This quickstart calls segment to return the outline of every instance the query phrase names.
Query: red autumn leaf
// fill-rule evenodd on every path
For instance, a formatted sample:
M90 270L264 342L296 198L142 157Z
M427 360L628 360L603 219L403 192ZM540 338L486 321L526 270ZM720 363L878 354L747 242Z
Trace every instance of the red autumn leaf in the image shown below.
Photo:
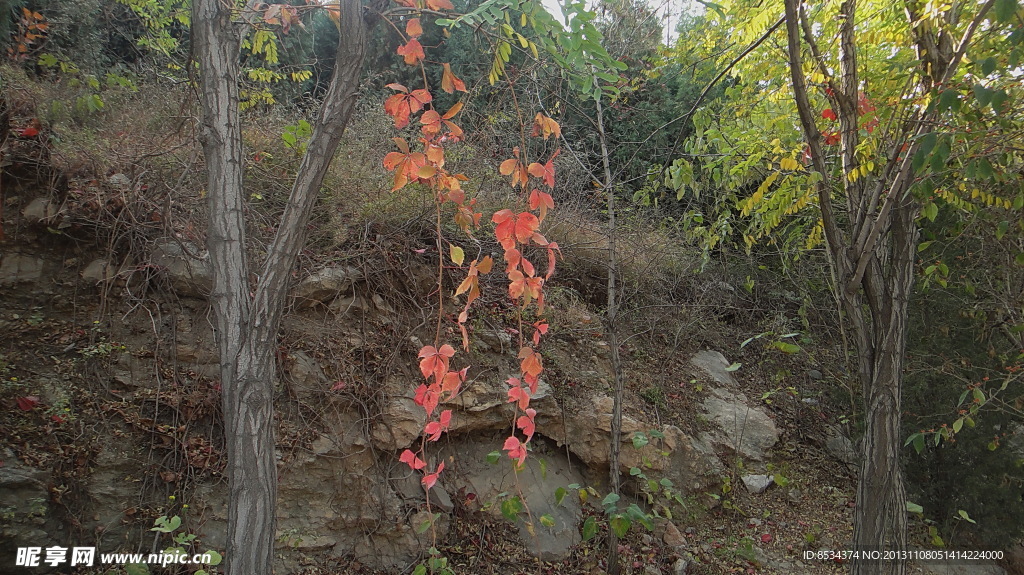
M400 462L405 463L411 468L415 470L426 468L426 463L410 450L406 449L400 456Z
M408 20L406 28L406 33L409 37L414 38L419 36L423 34L423 31L419 17Z
M421 372L425 378L429 378L433 374L436 380L440 380L443 374L447 372L450 358L454 356L455 352L454 348L447 344L443 344L439 350L433 346L428 345L423 347L418 353L418 357L421 358L420 365Z
M772 541L772 537L769 533L765 533L760 536L760 538L762 543L769 543Z
M530 402L530 396L526 389L520 385L517 385L510 388L507 393L509 403L516 402L520 410L525 410Z
M553 199L549 193L542 192L537 189L532 189L529 200L529 205L531 210L540 210L539 220L543 221L546 216L547 210L554 208L554 204Z
M443 91L450 94L456 91L468 92L464 82L455 75L452 71L449 63L444 63L441 87Z
M542 356L529 347L523 347L520 351L518 356L521 360L521 371L525 374L533 376L538 376L543 371L542 362Z
M453 4L448 0L427 0L427 7L432 10L438 11L443 10L454 10Z
M427 414L431 415L436 408L440 400L439 393L436 385L431 385L421 384L417 389L414 398L415 403L423 407Z
M426 104L432 101L432 95L426 89L419 89L409 92L408 88L400 84L394 83L386 85L387 87L400 92L391 96L386 100L384 105L386 113L394 118L396 128L403 128L409 124L411 115L423 109Z
M826 109L822 111L821 116L826 119L832 120L836 120L837 116L833 109Z
M523 431L527 438L527 442L529 442L535 432L535 420L536 410L529 408L525 410L525 415L519 417L516 422L517 428Z
M545 164L535 163L530 164L529 169L529 174L535 177L542 178L543 182L550 188L554 188L555 182L555 170L553 164L554 159L558 156L561 150L556 150L549 160Z
M550 279L555 270L556 262L556 252L560 254L560 250L557 243L552 242L547 245L548 263L548 269L545 275L545 280Z
M440 114L433 110L428 110L422 114L420 120L422 133L429 138L438 134L442 127Z
M838 132L824 132L823 135L825 136L824 145L834 145L838 144L840 140L840 136Z
M397 54L403 56L406 64L410 65L414 65L425 58L425 54L422 46L416 38L411 38L406 44L398 47L397 50Z
M422 177L420 172L427 164L427 156L422 153L410 151L406 142L400 138L394 138L402 152L389 152L384 159L383 164L386 169L395 172L393 191L402 188L411 180L416 180Z
M34 126L29 126L22 129L16 131L20 137L29 138L37 136L39 134L39 130Z
M451 410L443 410L440 415L439 421L432 421L427 424L424 429L424 433L428 435L427 439L430 441L437 441L440 439L441 433L448 430L450 423L452 414Z
M543 321L538 321L533 324L533 326L535 329L532 339L535 346L539 345L539 343L541 336L546 334L549 328L549 324Z
M450 393L449 397L454 397L458 392L461 385L465 380L469 368L467 367L457 372L448 372L442 380L441 387L441 393Z
M437 483L439 475L444 469L444 463L440 462L435 472L425 475L421 481L427 491L430 489Z
M516 460L519 465L523 464L527 456L527 451L524 444L515 436L511 436L506 439L503 446L503 450L507 451L509 457Z
M23 411L30 411L40 403L40 398L37 396L23 396L16 399L17 407Z
M339 380L339 381L335 382L330 389L332 390L330 391L337 391L345 388L347 384L343 381Z

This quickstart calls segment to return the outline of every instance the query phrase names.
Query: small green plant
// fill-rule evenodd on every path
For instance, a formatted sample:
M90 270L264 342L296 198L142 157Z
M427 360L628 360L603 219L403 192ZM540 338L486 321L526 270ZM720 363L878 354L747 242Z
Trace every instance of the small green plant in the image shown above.
M287 148L294 150L297 156L301 156L305 153L306 147L306 142L312 134L312 130L310 125L305 119L301 119L294 125L285 126L284 130L281 135L281 138Z
M178 515L171 516L163 515L156 519L150 531L170 535L173 545L164 549L165 554L179 556L187 553L186 548L195 546L197 542L196 535L182 529L182 518ZM133 564L126 566L126 570L133 575L149 575L149 570L147 564ZM216 550L208 549L201 554L208 556L210 560L206 567L212 567L220 564L223 558ZM210 571L199 569L192 575L210 575ZM188 504L182 505L182 512L187 511ZM172 495L169 500L173 501L176 498Z

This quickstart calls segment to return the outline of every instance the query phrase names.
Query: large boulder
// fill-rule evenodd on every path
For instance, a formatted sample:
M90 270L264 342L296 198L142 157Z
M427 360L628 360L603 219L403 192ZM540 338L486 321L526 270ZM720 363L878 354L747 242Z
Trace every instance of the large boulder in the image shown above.
M622 418L622 444L620 448L620 471L627 474L632 467L640 467L648 474L670 479L684 493L696 493L716 484L724 468L709 444L699 439L691 437L675 426L645 422L624 414ZM590 403L566 411L563 415L564 422L560 425L538 425L538 431L564 445L587 465L597 469L606 469L610 463L611 427L613 400L606 396L595 396ZM641 433L648 442L637 448L643 441L633 441ZM659 438L653 432L659 432L663 437Z
M774 422L762 408L750 405L743 394L721 389L712 389L710 395L701 402L710 419L718 428L715 432L701 435L704 439L716 445L727 448L743 457L757 461L762 461L767 457L767 453L778 441L780 433Z
M341 295L350 293L355 282L362 279L363 275L360 269L344 266L342 267L326 267L310 275L299 282L293 287L290 293L295 309L307 308L319 304L328 304Z

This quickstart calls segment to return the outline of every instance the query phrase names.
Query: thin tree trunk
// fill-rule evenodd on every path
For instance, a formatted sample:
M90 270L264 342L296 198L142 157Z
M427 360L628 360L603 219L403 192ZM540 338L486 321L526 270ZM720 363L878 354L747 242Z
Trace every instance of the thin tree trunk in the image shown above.
M270 575L274 553L277 476L275 453L273 399L276 376L277 333L284 308L291 270L305 240L305 230L317 198L323 178L354 109L368 30L359 0L341 0L341 17L336 69L291 192L290 199L255 290L250 291L246 245L243 180L244 158L240 120L238 87L241 25L233 21L231 6L215 0L196 0L193 6L193 39L200 71L200 88L203 111L202 140L206 162L209 221L208 243L213 271L212 303L221 363L222 400L230 493L228 513L226 568L229 575Z
M613 405L610 434L610 467L609 472L610 492L619 495L621 490L619 466L621 442L622 404L624 385L619 346L617 321L618 305L617 273L618 267L616 241L617 237L615 200L606 133L603 121L603 107L599 97L596 102L598 133L601 147L604 176L603 186L606 192L606 205L608 213L608 221L607 225L609 241L606 321L614 382ZM618 554L618 538L609 525L608 542L609 548L608 571L609 575L618 575L620 568Z

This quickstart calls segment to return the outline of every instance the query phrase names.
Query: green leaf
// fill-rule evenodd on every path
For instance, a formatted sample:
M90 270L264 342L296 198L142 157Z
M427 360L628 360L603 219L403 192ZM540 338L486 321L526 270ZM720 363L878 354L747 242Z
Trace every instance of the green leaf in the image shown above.
M638 476L642 474L642 470L638 467L632 467L630 470L630 475L633 476Z
M973 87L973 91L976 99L980 107L983 108L991 103L994 93L994 91L987 88L980 83L976 83Z
M934 202L930 202L922 208L922 213L929 221L934 222L938 214L938 206Z
M776 341L772 343L773 347L774 347L785 353L791 354L799 352L801 348L798 345L786 342Z
M427 567L422 564L418 564L415 568L413 572L413 575L426 575L427 571Z
M651 430L649 433L650 436L657 439L664 439L665 437L664 433L658 430Z
M916 436L914 440L913 445L917 453L920 454L924 450L925 444L925 439L924 435L919 433Z
M617 537L621 538L625 536L631 526L632 522L630 519L622 515L616 515L608 522L611 529Z
M742 365L742 363L738 363L734 362L729 366L724 369L728 372L734 372L738 370Z
M923 507L920 505L906 500L906 511L914 513L923 513Z
M203 553L209 555L211 560L208 564L210 566L215 566L220 565L223 561L223 556L215 550L209 549Z
M959 433L964 423L964 418L957 418L959 419L955 420L952 426L954 433Z
M958 515L965 520L971 523L976 523L976 521L970 518L967 512L966 511L961 509L962 510L958 510Z
M1015 258L1015 264L1019 266L1024 266L1024 252L1020 252Z
M649 440L645 434L641 432L635 432L632 437L632 444L635 449L641 449L649 443Z
M607 509L614 506L620 500L620 496L615 493L609 493L602 501L602 506Z
M674 486L673 482L668 478L666 477L664 478L663 478L659 481L660 485L666 488L670 488Z
M654 526L650 518L638 505L634 503L629 506L627 513L630 518L640 523L649 530L653 530Z
M993 9L994 14L997 20L1004 23L1009 22L1014 16L1017 10L1018 5L1016 0L996 0Z
M128 575L151 575L147 564L130 563L125 566L125 573Z
M487 454L486 458L487 462L491 464L495 464L499 461L501 457L501 453L496 450Z
M564 498L567 493L566 489L562 487L558 487L555 491L555 495L556 505L561 505Z
M587 541L593 538L597 533L597 525L595 519L592 517L588 517L584 522L582 529L582 540Z
M1000 222L997 226L996 235L997 239L1001 240L1008 230L1009 226L1009 222L1004 220Z
M952 109L954 112L958 110L960 106L959 95L958 91L954 89L945 89L940 95L938 102L938 111L941 112Z
M555 521L553 517L549 514L544 514L539 519L541 524L547 527L552 527L555 525Z
M511 521L516 521L520 512L521 512L523 508L518 496L513 496L503 501L500 507L503 516Z

